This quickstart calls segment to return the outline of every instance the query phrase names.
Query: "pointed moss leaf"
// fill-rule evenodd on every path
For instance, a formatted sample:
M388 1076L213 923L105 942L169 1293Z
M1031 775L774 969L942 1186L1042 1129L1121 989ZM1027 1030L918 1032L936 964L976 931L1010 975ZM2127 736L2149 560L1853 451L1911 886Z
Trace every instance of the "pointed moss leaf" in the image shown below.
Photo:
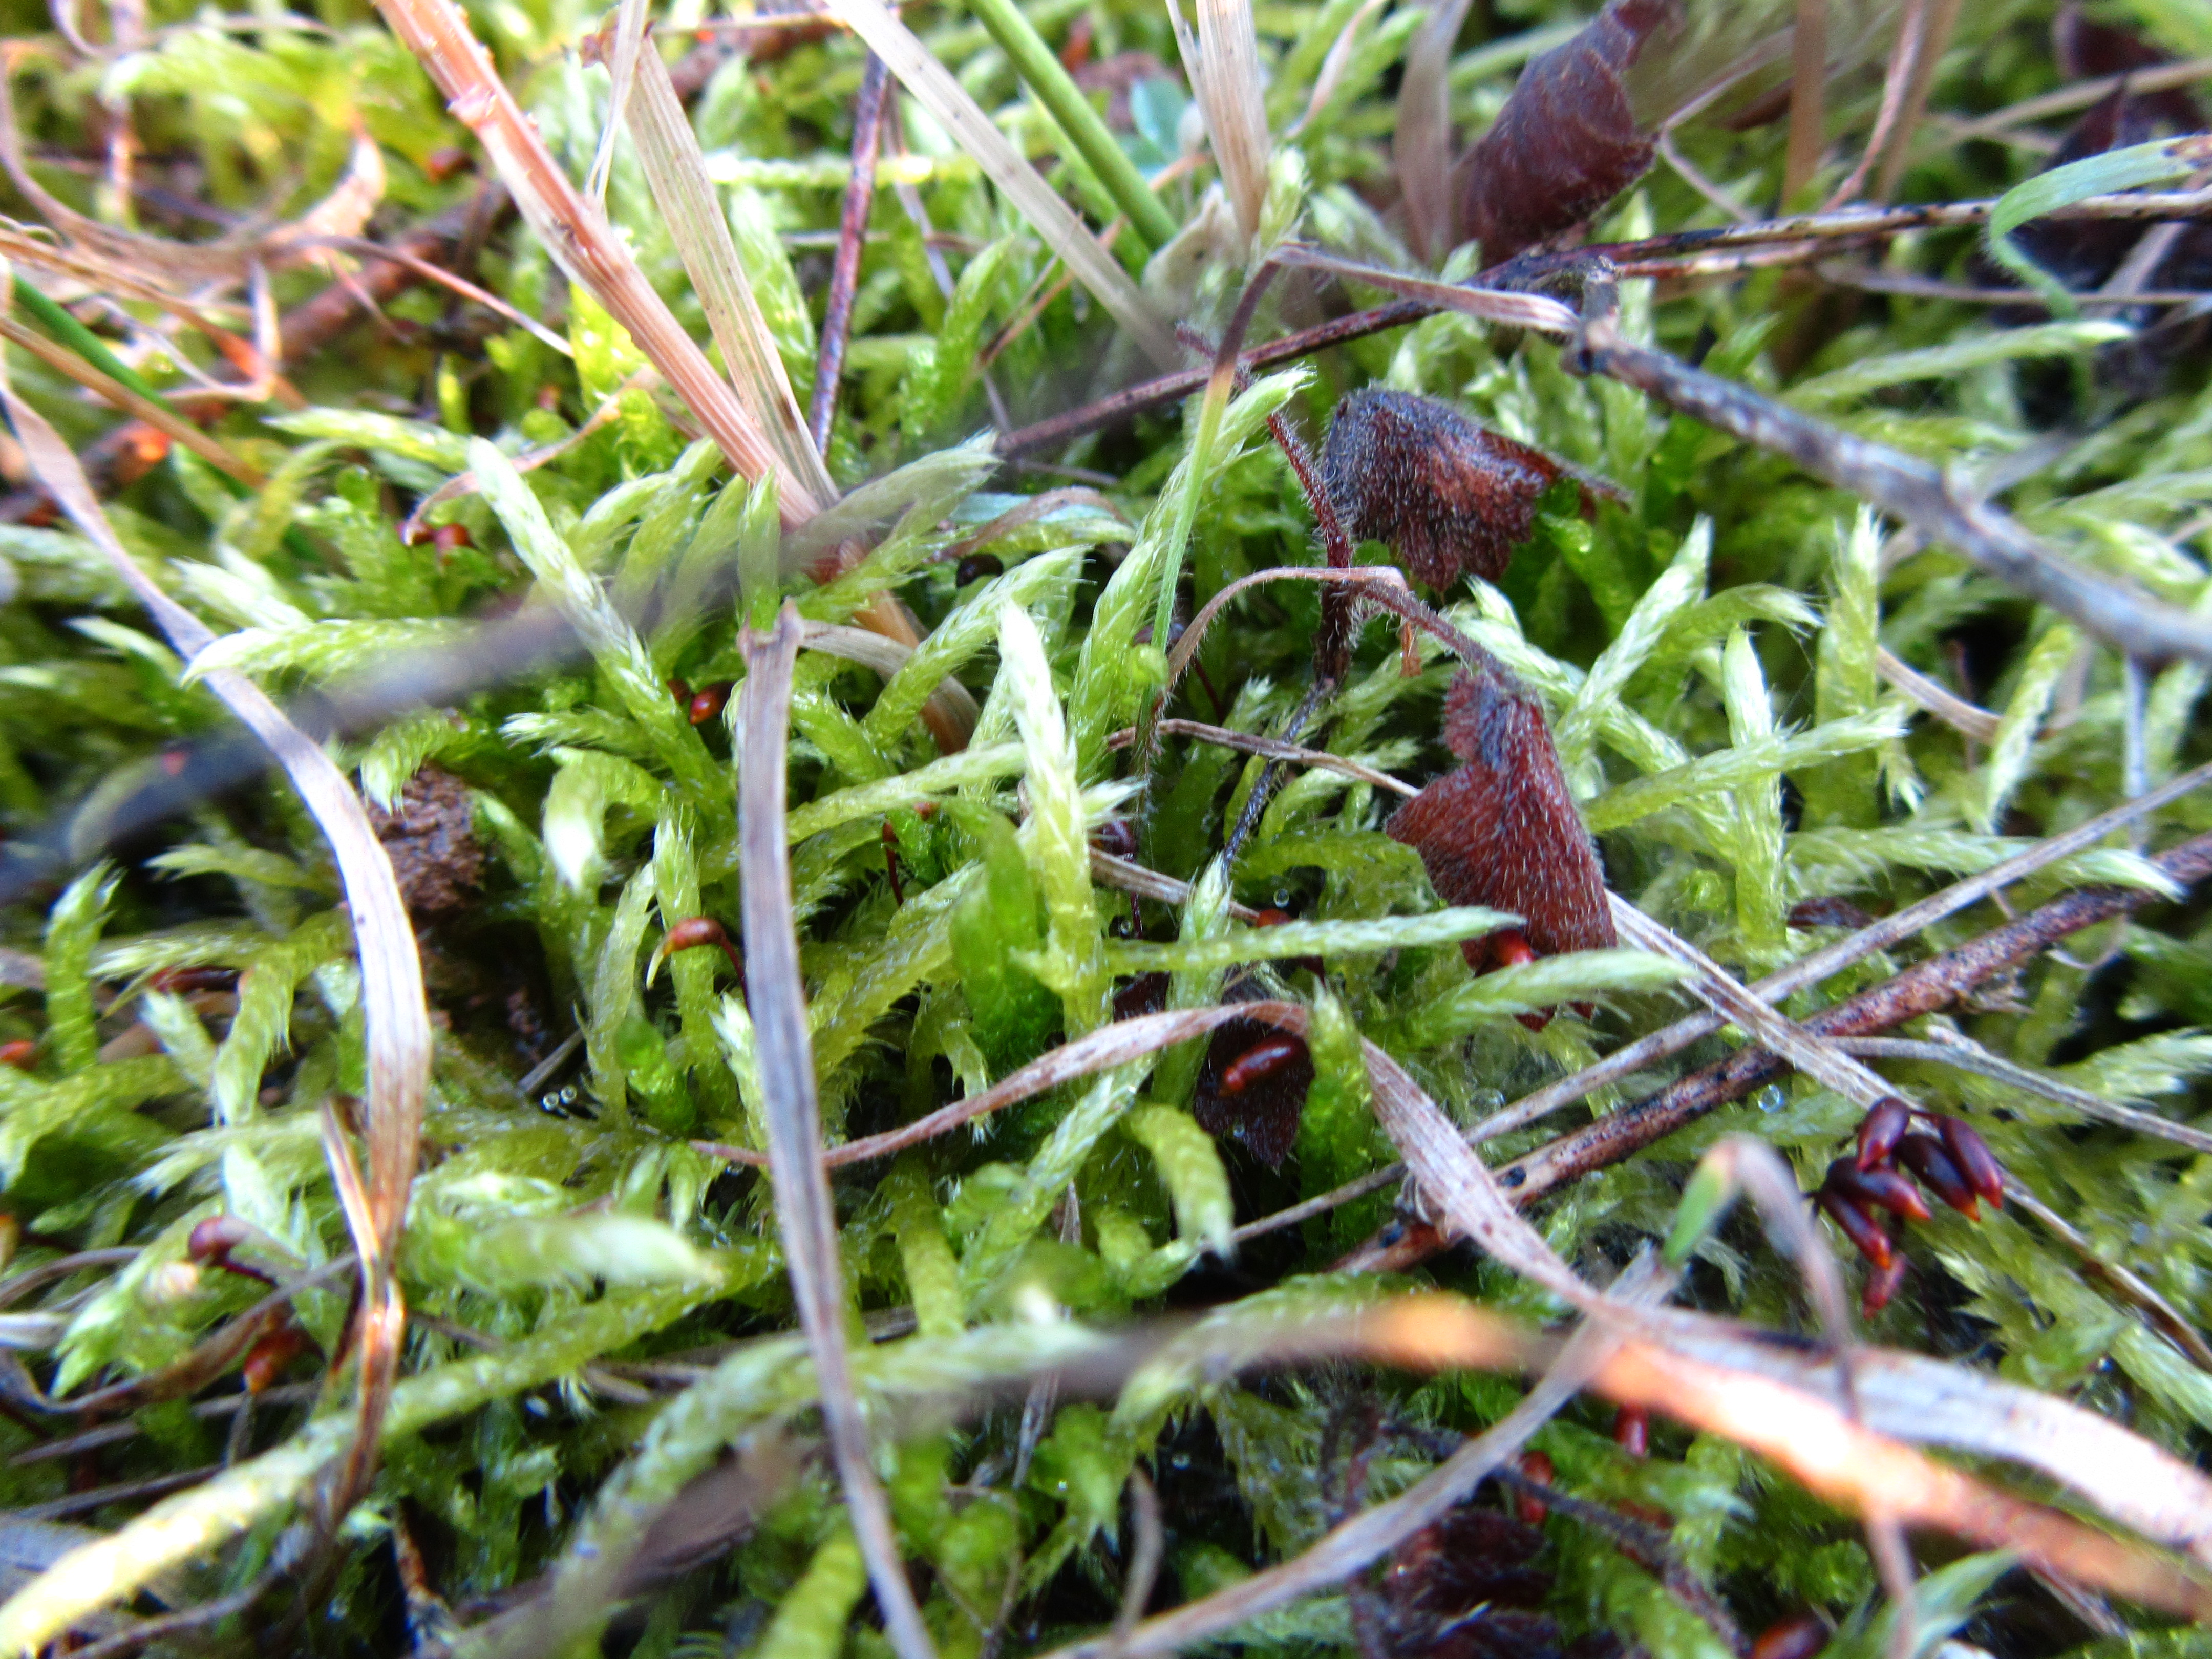
M1874 749L1905 733L1909 722L1903 708L1887 707L1871 714L1826 722L1792 736L1774 735L1731 747L1613 788L1583 805L1585 824L1595 833L1610 832L1676 805L1692 802L1726 802L1736 790L1773 779L1777 775L1820 763L1843 755Z
M466 439L429 423L357 410L315 409L271 416L269 424L291 434L373 451L384 451L428 465L449 474L458 474L471 467Z
M1138 690L1128 682L1128 665L1137 632L1152 616L1169 560L1179 569L1200 495L1275 414L1304 387L1312 372L1304 365L1258 380L1228 405L1206 465L1194 468L1188 456L1179 463L1139 527L1138 538L1094 604L1091 627L1082 647L1069 705L1069 720L1085 775L1096 775L1105 761L1105 738L1134 713Z
M2029 838L1978 835L1962 830L1902 824L1880 829L1826 829L1802 830L1789 837L1788 855L1794 889L1803 895L1824 894L1873 882L1898 867L1961 874L1976 874L2028 850L2034 843ZM2104 848L2054 862L2049 874L2069 884L2115 884L2179 896L2171 878L2145 856L2124 848Z
M940 450L862 485L783 538L781 568L787 574L803 569L849 539L869 537L888 522L911 516L927 528L939 523L958 502L987 481L1001 464L987 435Z
M1510 1017L1575 1001L1600 1000L1613 994L1642 994L1668 990L1683 982L1688 970L1669 959L1635 950L1619 949L1575 952L1497 969L1462 983L1398 1021L1407 1044L1419 1048L1456 1040Z
M922 441L952 416L974 380L984 324L990 311L999 303L1003 276L1013 248L1013 239L1003 238L988 246L963 268L936 337L920 345L913 354L900 398L900 425L911 441Z
M845 1646L848 1625L868 1582L858 1546L848 1531L840 1530L818 1547L797 1584L781 1597L768 1629L752 1651L751 1659L837 1659Z
M1008 697L1028 760L1026 788L1030 806L1030 854L1048 918L1047 951L1053 963L1071 1035L1080 1035L1106 1019L1109 988L1097 913L1092 897L1085 817L1076 772L1076 758L1041 636L1027 611L1008 601L999 611L999 633L1001 672L994 696Z
M1869 392L1916 380L1954 379L1978 368L2019 360L2075 355L2128 337L2135 331L2125 325L2107 320L2056 322L2001 330L1952 342L1942 346L1869 357L1793 386L1789 393L1790 402L1815 409L1847 402Z
M212 1087L216 1048L199 1017L182 998L167 992L149 989L142 999L139 1018L154 1034L182 1074L204 1091Z
M1291 922L1267 928L1249 928L1210 938L1165 943L1115 943L1108 946L1108 959L1117 974L1167 969L1188 971L1221 969L1241 963L1313 955L1378 954L1396 949L1453 943L1485 936L1517 925L1522 919L1512 913L1477 907L1452 907L1425 915L1377 918L1372 921Z
M787 836L793 843L856 818L877 816L921 799L949 793L965 787L1021 775L1027 763L1025 750L1018 743L965 749L902 775L828 794L794 810L788 816Z
M79 1072L94 1064L98 1048L90 971L93 950L105 925L107 910L120 879L120 872L103 861L76 878L56 901L48 914L43 957L48 1041L64 1073Z
M1006 1197L962 1259L962 1277L972 1304L1003 1288L1004 1276L1039 1227L1043 1224L1094 1147L1135 1103L1137 1083L1145 1067L1139 1064L1117 1067L1098 1077L1066 1110Z
M965 1328L964 1306L959 1283L958 1264L945 1235L939 1211L922 1164L910 1155L896 1164L885 1184L893 1234L915 1314L918 1333L924 1338L957 1336Z
M136 1115L138 1107L188 1090L191 1085L167 1055L152 1055L92 1066L58 1083L45 1084L18 1076L0 1090L0 1184L12 1184L21 1176L27 1155L49 1136L64 1135L94 1163L133 1165L152 1157L170 1138L168 1132Z
M1684 1188L1674 1222L1663 1247L1663 1258L1669 1267L1678 1268L1685 1265L1718 1226L1735 1197L1733 1182L1726 1170L1710 1154L1697 1167Z
M175 877L220 875L243 883L289 888L337 896L337 883L330 870L309 870L280 854L245 847L215 847L198 844L172 848L145 861L148 866Z
M2087 198L2185 179L2203 164L2208 149L2206 140L2201 136L2122 147L2037 173L2004 193L1992 210L1985 229L1985 244L1991 255L2021 280L2070 309L2071 302L2063 287L2013 241L2009 233L2034 219Z
M1133 1111L1122 1122L1123 1130L1149 1152L1173 1202L1180 1236L1225 1255L1235 1219L1227 1174L1213 1140L1189 1114L1172 1107L1154 1104Z
M655 779L638 767L614 757L585 750L562 749L553 751L559 768L547 793L543 828L544 847L562 879L573 889L594 886L604 860L604 817L610 805L621 805L647 815L665 805L663 792Z
M590 988L590 1005L585 1024L586 1048L595 1094L605 1114L618 1123L624 1116L630 1069L624 1054L621 1034L638 1013L640 955L653 895L652 880L641 873L625 884L609 924L593 970ZM652 1042L651 1058L662 1068L667 1065L657 1036L647 1028ZM656 1077L667 1089L681 1086Z
M260 951L247 965L238 986L239 1007L216 1056L214 1095L218 1121L226 1123L241 1122L255 1115L263 1074L270 1060L288 1041L295 995L316 969L349 951L352 942L343 914L330 910L306 920L287 938Z
M1730 865L1735 886L1737 923L1748 945L1769 951L1782 945L1786 909L1783 865L1784 836L1781 778L1778 771L1770 778L1739 787L1734 793L1734 811L1722 819L1729 843L1723 849ZM1737 629L1729 637L1723 654L1723 687L1734 750L1772 744L1777 725L1761 664L1747 630Z
M720 1277L715 1263L665 1223L636 1215L605 1212L525 1218L473 1228L459 1272L463 1281L491 1291L552 1285L585 1285L595 1281L623 1285L707 1284Z
M1616 637L1600 656L1553 728L1563 769L1571 772L1588 762L1599 727L1601 710L1619 701L1628 683L1664 636L1675 615L1704 594L1710 566L1712 530L1711 520L1700 516L1665 571L1643 592Z
M2082 643L2081 633L2070 624L2054 621L2028 650L2004 709L1976 788L1969 797L1967 812L1976 830L1990 834L2002 819L2006 805L2029 773L2034 744L2063 674Z
M430 761L455 755L484 740L482 728L447 711L426 709L404 715L379 730L362 755L359 769L362 791L370 801L386 812L395 810L406 784Z
M562 617L581 639L626 714L641 728L659 760L672 770L703 823L720 826L734 817L726 782L659 678L641 641L553 527L541 502L503 454L482 440L471 440L469 458L483 495L506 528L516 553L530 568Z
M980 586L943 619L885 684L864 723L879 743L890 743L912 722L941 679L958 671L996 640L1001 605L1011 603L1034 615L1047 593L1073 580L1081 564L1081 549L1073 548L1029 561Z

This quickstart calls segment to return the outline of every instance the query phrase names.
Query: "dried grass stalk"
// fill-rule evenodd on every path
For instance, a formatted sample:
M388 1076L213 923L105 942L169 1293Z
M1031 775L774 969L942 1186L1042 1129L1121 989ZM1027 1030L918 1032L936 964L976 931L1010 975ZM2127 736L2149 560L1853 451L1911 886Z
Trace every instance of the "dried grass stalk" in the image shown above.
M447 98L453 113L476 133L533 232L553 256L625 329L738 471L750 479L775 474L780 511L787 526L805 522L826 502L784 463L766 428L678 322L599 207L569 181L496 71L453 0L380 0L380 10Z
M1186 72L1205 118L1219 173L1240 233L1248 246L1257 234L1267 190L1271 147L1250 0L1197 0L1197 35L1194 42L1178 0L1170 0L1169 9Z
M741 751L740 804L746 986L768 1108L769 1162L794 1298L817 1372L824 1421L854 1529L888 1633L901 1659L934 1659L934 1650L903 1570L885 1496L872 1464L867 1426L856 1398L844 1327L843 1275L839 1263L837 1224L828 1177L793 906L786 821L786 762L792 678L805 628L794 605L787 602L770 636L746 635L748 665L735 728Z

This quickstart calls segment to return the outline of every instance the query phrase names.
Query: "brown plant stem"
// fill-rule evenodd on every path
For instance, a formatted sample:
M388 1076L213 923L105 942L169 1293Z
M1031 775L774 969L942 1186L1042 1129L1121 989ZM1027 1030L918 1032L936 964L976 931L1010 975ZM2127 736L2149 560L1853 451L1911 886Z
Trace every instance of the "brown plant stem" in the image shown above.
M826 457L848 343L862 252L872 201L888 70L883 61L871 52L856 100L850 177L842 205L837 247L830 284L808 417L809 428L817 450Z
M1808 1031L1826 1037L1867 1036L1933 1012L1999 974L2019 966L2073 933L2158 901L2161 895L2138 889L2094 887L2077 890L1802 1022ZM1748 1048L1687 1075L1644 1100L1548 1143L1498 1170L1498 1182L1522 1209L1561 1187L1621 1161L1783 1075L1789 1067L1765 1049ZM1458 1241L1425 1220L1390 1223L1336 1265L1340 1271L1404 1272ZM2191 885L2212 875L2212 833L2193 838L2152 860L2176 882Z

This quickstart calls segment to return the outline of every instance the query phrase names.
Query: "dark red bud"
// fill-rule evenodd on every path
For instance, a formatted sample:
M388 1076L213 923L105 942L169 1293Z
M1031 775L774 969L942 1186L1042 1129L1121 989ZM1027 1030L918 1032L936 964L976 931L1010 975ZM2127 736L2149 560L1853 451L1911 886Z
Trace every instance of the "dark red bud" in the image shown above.
M1528 965L1537 960L1537 952L1522 933L1516 930L1507 930L1490 937L1488 958L1492 967L1499 969Z
M1532 1450L1521 1453L1516 1460L1519 1473L1528 1480L1547 1486L1553 1485L1556 1476L1553 1460L1545 1453ZM1541 1527L1548 1514L1548 1508L1543 1499L1530 1492L1516 1492L1514 1496L1516 1516L1524 1526Z
M1753 1644L1749 1659L1812 1659L1827 1645L1831 1634L1826 1624L1808 1611L1784 1618L1761 1632Z
M1897 1159L1940 1200L1971 1219L1978 1219L1980 1209L1976 1194L1935 1136L1915 1133L1902 1138L1896 1150Z
M726 707L735 682L723 681L710 684L698 690L690 698L687 707L688 718L694 726L702 725L718 717Z
M1911 1109L1909 1103L1898 1096L1886 1096L1873 1104L1857 1131L1857 1169L1863 1172L1888 1162L1911 1121Z
M30 1071L33 1066L38 1046L36 1041L26 1038L12 1040L0 1045L0 1064L21 1071Z
M667 929L661 949L665 956L682 951L710 945L720 949L740 975L744 972L742 960L722 925L712 917L700 916L681 920Z
M1934 1121L1943 1145L1970 1189L1994 1207L2002 1207L2004 1175L2001 1165L1979 1133L1960 1118L1939 1115Z
M445 146L433 150L423 159L423 171L433 183L443 183L469 165L469 158L465 151L457 147Z
M1631 1457L1641 1459L1649 1455L1650 1424L1648 1413L1641 1407L1622 1406L1616 1413L1613 1426L1613 1436L1617 1444Z
M1863 1206L1842 1194L1825 1186L1817 1195L1818 1203L1863 1257L1878 1267L1887 1267L1895 1257L1891 1240Z
M1307 1048L1303 1040L1291 1036L1263 1040L1245 1051L1221 1072L1219 1088L1224 1094L1239 1095L1264 1079L1274 1076L1307 1054Z
M432 534L431 540L436 550L441 554L450 553L457 549L473 547L472 538L466 527L456 522L437 526Z
M1249 924L1255 928L1267 928L1284 925L1296 920L1290 911L1276 908L1266 908L1255 911Z
M1862 1172L1851 1158L1838 1158L1831 1164L1825 1185L1863 1206L1872 1205L1906 1218L1925 1221L1931 1214L1916 1187L1894 1170L1879 1167Z
M241 1368L246 1391L256 1396L274 1384L295 1359L314 1348L313 1340L301 1326L288 1316L283 1322L259 1340L249 1352Z
M1138 850L1138 835L1133 821L1121 818L1108 818L1091 831L1090 844L1097 850L1110 856L1125 859L1134 858Z
M252 1237L252 1229L241 1220L226 1214L208 1217L195 1225L187 1239L187 1254L197 1261L218 1261L228 1256L231 1251Z
M239 976L238 969L224 967L204 965L171 968L160 970L149 977L149 988L179 994L186 994L198 991L228 988L235 985Z
M1839 896L1819 896L1801 901L1789 911L1788 926L1798 928L1838 927L1859 930L1873 925L1874 918L1862 908Z
M688 705L693 695L691 688L687 681L680 678L671 678L665 683L666 687L674 699L679 703Z
M1003 563L997 556L987 554L974 554L963 558L956 568L956 586L964 586L981 578L994 577L1003 574Z
M1908 1267L1908 1260L1901 1251L1897 1251L1887 1267L1874 1268L1869 1273L1863 1290L1861 1306L1863 1317L1870 1319L1891 1301L1905 1279Z

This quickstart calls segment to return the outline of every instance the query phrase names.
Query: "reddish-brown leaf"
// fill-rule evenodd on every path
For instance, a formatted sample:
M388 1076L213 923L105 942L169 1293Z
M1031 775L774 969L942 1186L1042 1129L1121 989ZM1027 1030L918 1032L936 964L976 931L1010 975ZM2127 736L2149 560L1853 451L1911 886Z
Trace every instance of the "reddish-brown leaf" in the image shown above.
M1655 31L1676 15L1678 0L1611 0L1596 18L1571 40L1529 61L1497 120L1465 159L1464 229L1480 240L1485 264L1495 264L1583 222L1648 170L1656 153L1654 139L1638 128L1622 77Z
M1433 587L1446 588L1469 572L1492 581L1504 574L1515 545L1529 536L1538 501L1563 470L1547 455L1479 426L1443 402L1407 392L1370 390L1352 393L1339 404L1324 448L1322 475L1336 512L1355 537L1383 542L1409 574Z

